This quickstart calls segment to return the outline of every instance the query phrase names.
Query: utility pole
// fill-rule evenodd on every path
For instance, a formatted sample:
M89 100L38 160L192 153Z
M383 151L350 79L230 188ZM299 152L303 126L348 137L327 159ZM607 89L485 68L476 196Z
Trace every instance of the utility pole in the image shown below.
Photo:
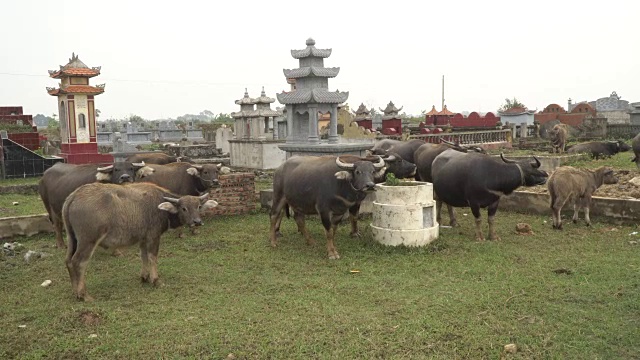
M444 92L444 74L442 77L442 103L441 110L445 109L444 108L445 103Z

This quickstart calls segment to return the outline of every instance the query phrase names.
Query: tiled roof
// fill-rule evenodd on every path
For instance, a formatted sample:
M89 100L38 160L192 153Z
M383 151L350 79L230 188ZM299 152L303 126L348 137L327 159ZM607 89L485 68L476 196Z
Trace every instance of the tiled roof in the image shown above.
M328 68L322 67L316 67L313 66L309 67L303 67L295 69L284 69L284 74L286 78L300 78L309 76L312 74L318 77L325 77L332 78L337 76L340 70L339 67Z
M50 77L55 78L60 78L64 76L71 76L92 77L100 75L100 68L91 68L93 69L85 68L70 68L68 69L62 69L57 71L49 70Z
M231 116L234 118L253 117L257 117L261 115L255 110L249 110L247 111L242 111L231 113Z
M69 94L84 94L95 95L103 93L105 85L103 84L95 86L85 85L70 85L66 87L62 88L52 88L48 87L47 90L50 95Z
M266 93L263 86L261 96L257 98L254 98L255 103L258 104L267 104L275 102L275 99L266 96Z
M248 104L255 104L255 99L249 97L247 89L245 89L244 97L240 99L235 101L235 104L239 105Z
M403 107L399 108L399 109L395 107L395 105L390 101L385 109L379 109L386 115L396 114L403 109Z
M293 104L316 103L337 104L345 102L348 98L349 94L348 92L330 92L325 89L319 88L315 88L313 89L301 89L291 92L285 92L277 95L279 102L283 104Z
M361 104L357 110L356 111L355 121L364 120L371 120L370 112L362 102Z
M327 58L331 55L333 49L318 49L313 46L307 46L307 48L300 50L291 50L291 54L293 58L297 59L304 58L312 56L316 57Z
M448 110L446 105L445 105L442 111L439 112L438 115L454 115L456 114Z
M435 105L432 105L432 109L427 113L425 115L429 116L438 115L439 112L436 110Z

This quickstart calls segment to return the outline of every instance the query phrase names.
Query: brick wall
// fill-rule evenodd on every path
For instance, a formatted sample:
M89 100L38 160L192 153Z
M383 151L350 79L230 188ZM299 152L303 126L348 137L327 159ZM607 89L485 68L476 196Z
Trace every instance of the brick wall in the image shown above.
M8 138L13 141L33 151L34 151L40 148L40 142L39 135L36 131L31 133L9 133Z
M255 175L252 173L235 173L233 174L221 175L219 178L219 187L215 188L210 191L210 195L212 199L218 202L218 206L208 211L207 214L214 215L228 215L245 214L256 208L255 197Z

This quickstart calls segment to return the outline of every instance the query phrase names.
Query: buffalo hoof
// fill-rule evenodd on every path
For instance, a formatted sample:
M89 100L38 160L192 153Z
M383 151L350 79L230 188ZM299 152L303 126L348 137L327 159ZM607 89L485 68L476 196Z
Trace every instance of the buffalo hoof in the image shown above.
M453 229L453 227L458 227L460 226L457 221L450 221L450 225Z
M361 233L359 232L354 232L350 233L350 236L353 238L359 238L361 237Z
M157 277L154 281L153 279L152 285L157 288L162 287L164 285L162 281L158 278Z
M280 238L281 237L283 236L281 232L280 231L276 231L276 237Z
M493 241L501 241L501 240L500 236L496 235L492 235L494 236L490 236L490 240Z
M149 274L142 274L141 273L140 278L141 283L148 283L149 281Z
M592 226L591 225L590 221L589 223L586 223L587 228L588 227Z
M553 229L558 230L562 230L562 225L553 225L553 227L552 225Z
M577 224L578 223L578 219L574 219L572 220L574 224Z
M123 257L124 255L124 253L122 251L118 249L114 249L112 253L112 256L117 257Z
M483 242L485 241L485 238L482 236L477 236L476 239L476 241Z
M329 254L329 259L332 260L336 260L340 259L340 258L339 254L335 253L336 254Z
M94 298L89 295L85 294L83 295L78 295L77 298L78 301L89 302L93 302L94 300Z
M194 227L195 228L191 228L191 231L192 235L196 235L200 234L200 231Z

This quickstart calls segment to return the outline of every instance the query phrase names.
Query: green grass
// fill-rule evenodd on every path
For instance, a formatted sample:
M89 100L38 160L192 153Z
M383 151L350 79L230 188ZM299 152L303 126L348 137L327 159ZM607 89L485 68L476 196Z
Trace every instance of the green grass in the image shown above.
M295 230L294 220L284 219L279 248L268 247L268 217L265 213L208 219L199 236L178 239L168 232L161 241L159 272L166 286L156 289L139 283L140 261L135 248L126 249L124 257L115 258L99 248L88 266L87 289L97 300L92 303L75 302L64 263L64 252L53 248L53 235L43 235L21 240L29 249L46 251L53 255L26 264L21 257L0 258L0 283L2 287L0 358L94 358L113 359L150 358L224 358L232 352L238 358L286 359L421 358L454 359L500 358L504 344L516 343L519 350L506 358L584 359L589 358L621 359L636 358L640 352L640 277L637 245L629 245L634 227L613 226L595 221L592 228L567 223L563 232L553 231L548 217L499 212L496 220L502 241L473 242L473 219L467 209L458 209L461 229L442 229L441 237L429 246L417 249L383 247L372 240L367 220L361 221L362 239L350 239L346 223L338 229L336 245L343 259L333 261L327 260L322 227L317 219L308 220L309 230L319 243L309 247ZM514 235L516 222L527 222L533 226L534 236ZM39 285L48 278L54 283L46 289ZM569 269L572 274L556 274L555 269ZM86 324L82 318L96 319Z
M20 216L38 214L46 213L46 210L38 194L0 194L0 217ZM18 202L18 205L13 205L14 202Z
M22 185L26 185L37 184L39 181L41 177L28 177L26 178L22 178L4 179L0 179L0 188L1 186Z
M634 156L634 152L631 151L619 153L609 158L596 160L592 159L572 161L568 162L567 165L583 168L588 168L593 169L602 166L609 166L621 170L630 170L637 171L638 169L635 163L630 161Z

